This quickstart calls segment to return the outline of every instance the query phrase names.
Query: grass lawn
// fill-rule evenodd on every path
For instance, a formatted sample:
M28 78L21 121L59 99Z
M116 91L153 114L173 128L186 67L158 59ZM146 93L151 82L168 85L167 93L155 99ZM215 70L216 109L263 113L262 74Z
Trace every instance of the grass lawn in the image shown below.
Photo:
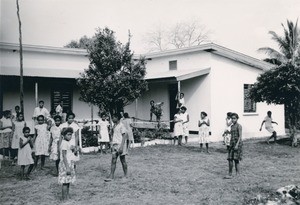
M280 187L291 184L300 185L300 149L291 147L283 143L276 145L268 145L262 140L244 141L244 158L241 164L241 176L229 180L223 178L227 173L228 168L226 151L223 145L216 143L211 144L211 154L200 153L197 143L184 146L158 145L132 149L127 159L129 171L129 178L124 180L120 160L117 164L116 179L112 182L104 182L104 179L109 175L111 155L89 154L82 156L77 168L77 183L70 187L71 200L63 204L67 204L165 204L249 204L251 200L259 194L263 196L271 195ZM19 181L19 166L2 166L0 173L0 204L60 204L61 187L57 182L57 178L53 176L54 170L54 162L47 160L45 170L33 172L30 181Z

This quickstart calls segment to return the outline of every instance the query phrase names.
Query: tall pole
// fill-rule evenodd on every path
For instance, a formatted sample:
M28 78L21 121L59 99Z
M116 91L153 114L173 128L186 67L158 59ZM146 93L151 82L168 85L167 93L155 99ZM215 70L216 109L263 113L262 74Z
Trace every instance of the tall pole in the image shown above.
M23 85L23 56L22 39L22 35L21 24L20 13L19 4L19 0L16 0L17 8L17 13L19 25L19 38L20 54L20 104L21 112L25 113L24 112L24 104L23 100L24 96Z

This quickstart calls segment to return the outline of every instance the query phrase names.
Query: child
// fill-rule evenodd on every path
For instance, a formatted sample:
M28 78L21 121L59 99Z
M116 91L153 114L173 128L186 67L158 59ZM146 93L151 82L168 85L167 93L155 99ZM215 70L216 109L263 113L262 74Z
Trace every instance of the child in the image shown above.
M105 113L101 113L101 119L97 124L98 127L99 125L99 135L98 142L100 147L100 151L102 154L103 150L103 146L105 146L105 150L108 150L108 146L110 141L109 136L109 129L110 125L108 121L106 119L107 117ZM106 151L103 152L106 153Z
M239 175L239 162L242 158L242 144L243 146L242 139L242 126L238 123L237 122L239 118L238 114L234 113L232 113L231 117L232 121L231 132L231 136L230 145L228 151L229 172L229 175L224 178L230 179L231 177L232 179L233 161L235 162L236 174Z
M129 141L127 142L128 148L134 143L134 138L132 130L132 118L130 118L128 113L124 113L124 117L122 121L123 125L124 125L126 130L127 130L128 134Z
M59 173L58 180L59 184L62 184L62 200L68 200L69 198L69 189L70 183L74 183L76 180L75 167L73 159L75 148L71 143L72 136L73 134L73 129L70 127L66 127L62 132L63 138L60 147L60 154Z
M175 100L177 101L177 107L175 108L180 109L183 105L184 107L185 102L184 97L184 93L178 93L176 96Z
M21 175L21 179L23 179L24 178L25 166L28 165L29 165L26 175L25 174L25 179L30 179L29 176L34 166L34 161L32 157L32 153L33 143L32 139L29 136L30 132L30 128L28 127L24 127L22 130L23 134L18 137L20 137L19 142L18 161L17 160L18 165L21 165L22 172Z
M224 140L224 145L228 146L227 147L228 150L230 143L230 136L231 138L230 134L232 122L231 119L231 114L233 113L229 112L227 114L226 120L225 118L226 123L224 132L222 136L223 136Z
M61 134L61 130L59 126L60 126L61 122L61 116L58 116L58 115L54 117L55 125L50 128L50 141L48 150L50 154L50 159L55 161L57 173L58 175L58 166L60 161L59 154L59 145Z
M47 124L48 122L51 126L51 127L55 125L55 122L54 117L56 116L56 112L53 110L50 111L50 116L47 120Z
M205 112L201 112L201 118L198 122L199 132L200 150L202 153L202 149L204 142L206 146L206 152L209 153L208 147L209 139L209 130L210 122L207 116L207 113Z
M73 152L74 162L80 161L79 160L79 131L80 127L79 126L75 121L75 114L71 112L70 111L67 115L67 122L64 123L60 125L60 128L63 132L63 128L64 129L68 127L71 127L73 130L72 139L71 137L70 143L75 147L75 151ZM76 165L75 166L76 168Z
M180 145L181 147L182 143L183 128L182 124L183 120L179 117L181 117L180 113L181 115L181 110L179 109L177 109L177 114L174 115L174 146L176 143L177 138L178 140L178 145Z
M274 143L276 143L277 135L277 134L272 125L272 123L274 123L278 125L278 123L272 120L272 113L273 112L269 111L268 110L267 115L262 122L260 129L261 132L262 128L262 127L265 122L265 129L271 133L272 133L271 137L268 138L267 142L269 145L269 140L273 138L274 136Z
M39 115L37 118L37 120L38 124L34 126L35 130L35 159L34 168L36 168L40 155L41 157L41 168L43 171L45 162L45 157L49 155L48 149L49 145L50 136L49 134L50 124L46 124L45 122L45 118L43 115Z
M6 110L3 112L3 116L0 120L0 150L2 147L3 156L7 155L6 154L6 151L8 151L8 155L10 159L10 150L12 138L12 127L11 112L10 110Z
M185 111L187 111L187 108L184 106L183 106L179 109L181 109L181 117L183 121L183 135L185 139L185 143L186 145L188 141L189 131L188 126L189 118L189 114Z
M127 154L127 145L128 135L126 130L124 126L120 121L121 117L120 114L116 114L112 116L112 118L114 125L113 129L112 146L112 157L111 168L111 172L109 176L105 181L108 182L113 180L116 167L117 158L120 156L120 161L121 161L125 177L127 177L127 164L125 158Z
M20 136L24 135L23 134L23 128L26 127L26 124L24 120L24 116L23 113L18 112L16 121L13 121L13 128L14 132L12 140L12 145L11 145L13 156L12 156L13 158L17 156L18 155L18 151L20 143Z

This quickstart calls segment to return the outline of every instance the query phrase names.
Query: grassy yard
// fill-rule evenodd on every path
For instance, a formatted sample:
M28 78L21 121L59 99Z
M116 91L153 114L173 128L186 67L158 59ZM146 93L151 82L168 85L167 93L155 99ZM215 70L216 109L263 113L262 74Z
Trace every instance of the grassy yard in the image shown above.
M244 141L244 158L241 164L241 176L229 180L223 178L227 173L228 168L225 148L219 143L211 144L211 154L200 153L198 145L192 144L185 146L158 145L133 149L127 158L129 169L129 179L122 178L123 174L120 162L118 161L115 182L103 182L109 174L111 155L90 154L82 156L77 169L77 183L70 187L71 200L63 204L175 204L249 204L250 200L260 194L264 196L271 196L280 187L291 184L300 185L299 171L300 167L300 149L291 147L283 143L276 145L268 145L261 140ZM57 182L57 178L53 176L55 162L47 161L46 170L33 172L31 181L19 181L19 166L3 166L0 172L0 204L60 204L61 188Z

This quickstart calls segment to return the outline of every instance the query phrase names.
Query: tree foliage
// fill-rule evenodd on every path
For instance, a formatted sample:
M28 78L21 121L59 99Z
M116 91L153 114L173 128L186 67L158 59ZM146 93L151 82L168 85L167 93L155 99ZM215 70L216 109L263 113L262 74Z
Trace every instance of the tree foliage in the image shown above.
M287 23L287 29L283 24L284 34L285 35L281 36L272 31L268 33L272 34L272 38L278 45L280 51L267 47L258 49L265 52L271 57L266 61L274 63L274 68L265 72L258 77L256 82L250 92L250 97L257 102L264 102L278 104L285 104L286 113L291 131L292 137L296 129L297 123L299 123L300 117L300 46L300 41L299 30L297 26L297 21L295 24L288 20Z
M90 38L85 35L78 40L79 41L75 40L72 40L67 44L63 47L68 48L76 48L87 49L91 43L92 43L94 39L92 38Z
M118 112L123 109L123 107L129 104L142 95L142 94L147 88L147 83L144 79L146 72L145 66L146 62L144 57L134 61L133 54L130 49L130 35L129 37L129 41L124 45L116 39L113 31L107 28L103 29L98 29L93 39L93 41L87 48L89 55L90 64L88 69L81 73L81 77L77 80L80 90L81 100L98 106L100 110L108 111L112 114Z
M145 40L148 45L150 51L161 51L169 49L180 48L194 46L204 43L209 41L209 36L210 32L205 25L201 24L198 20L194 20L190 21L186 21L177 23L169 27L165 27L159 26L154 28L146 34Z

